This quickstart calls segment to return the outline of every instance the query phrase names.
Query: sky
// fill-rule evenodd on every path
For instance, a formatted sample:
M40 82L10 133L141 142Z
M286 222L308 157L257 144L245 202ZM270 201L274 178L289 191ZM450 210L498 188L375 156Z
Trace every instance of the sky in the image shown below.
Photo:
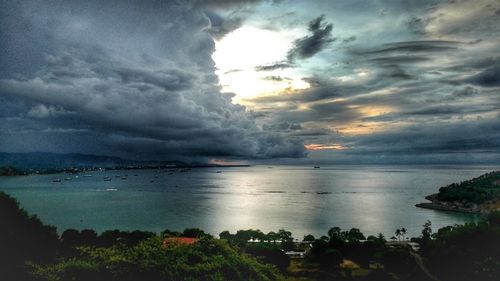
M383 164L472 163L499 164L500 160L500 0L450 1L429 0L323 1L262 0L124 1L14 1L0 0L0 152L47 152L107 155L142 160L173 160L221 163Z

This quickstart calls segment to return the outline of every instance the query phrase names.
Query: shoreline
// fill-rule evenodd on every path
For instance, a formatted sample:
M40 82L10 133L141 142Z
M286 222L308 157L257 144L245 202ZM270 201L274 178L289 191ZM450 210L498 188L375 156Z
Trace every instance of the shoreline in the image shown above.
M416 204L415 206L421 208L443 211L457 212L475 214L487 214L491 211L481 207L481 205L476 205L473 207L467 207L461 206L462 202L444 202L437 199L437 194L430 194L424 198L432 202L425 202Z
M475 211L470 209L456 208L450 207L440 204L429 202L425 202L423 203L419 203L415 205L417 207L427 209L442 211L457 212L463 213L478 214L487 214L488 212Z

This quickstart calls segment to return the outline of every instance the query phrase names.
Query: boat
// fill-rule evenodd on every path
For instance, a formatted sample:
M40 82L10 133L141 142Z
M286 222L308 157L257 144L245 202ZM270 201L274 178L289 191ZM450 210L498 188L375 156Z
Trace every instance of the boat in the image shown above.
M68 177L63 179L66 181L69 181L73 179L69 177Z
M216 171L216 173L222 173L222 171Z
M61 179L53 179L53 182L61 182Z
M319 169L321 167L319 166L314 166L315 169Z
M110 181L113 180L109 177L106 177L105 176L104 181Z
M89 174L85 174L85 175L82 176L84 177L91 177L93 176Z

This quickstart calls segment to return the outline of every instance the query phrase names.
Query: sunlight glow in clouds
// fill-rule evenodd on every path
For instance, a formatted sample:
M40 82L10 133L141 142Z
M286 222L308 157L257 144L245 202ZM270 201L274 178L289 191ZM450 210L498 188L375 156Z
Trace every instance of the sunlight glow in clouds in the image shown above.
M212 56L215 61L220 82L225 92L232 92L236 94L233 102L245 104L245 99L251 98L267 94L275 94L287 90L308 88L309 84L301 79L300 75L293 70L288 69L272 71L272 80L268 72L259 72L255 70L255 67L281 61L285 59L288 51L292 46L293 39L285 34L273 31L261 29L249 26L245 26L232 32L216 43L216 50Z
M305 146L307 150L343 150L348 148L340 144L307 144Z

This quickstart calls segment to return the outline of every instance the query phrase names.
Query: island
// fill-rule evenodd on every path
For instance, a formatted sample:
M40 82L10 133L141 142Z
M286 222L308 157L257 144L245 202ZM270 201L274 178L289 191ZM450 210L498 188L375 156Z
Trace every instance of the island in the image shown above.
M500 171L494 171L482 175L478 177L458 183L454 183L440 188L438 193L429 195L425 197L429 202L416 204L417 207L439 210L486 214L495 211L500 211Z

